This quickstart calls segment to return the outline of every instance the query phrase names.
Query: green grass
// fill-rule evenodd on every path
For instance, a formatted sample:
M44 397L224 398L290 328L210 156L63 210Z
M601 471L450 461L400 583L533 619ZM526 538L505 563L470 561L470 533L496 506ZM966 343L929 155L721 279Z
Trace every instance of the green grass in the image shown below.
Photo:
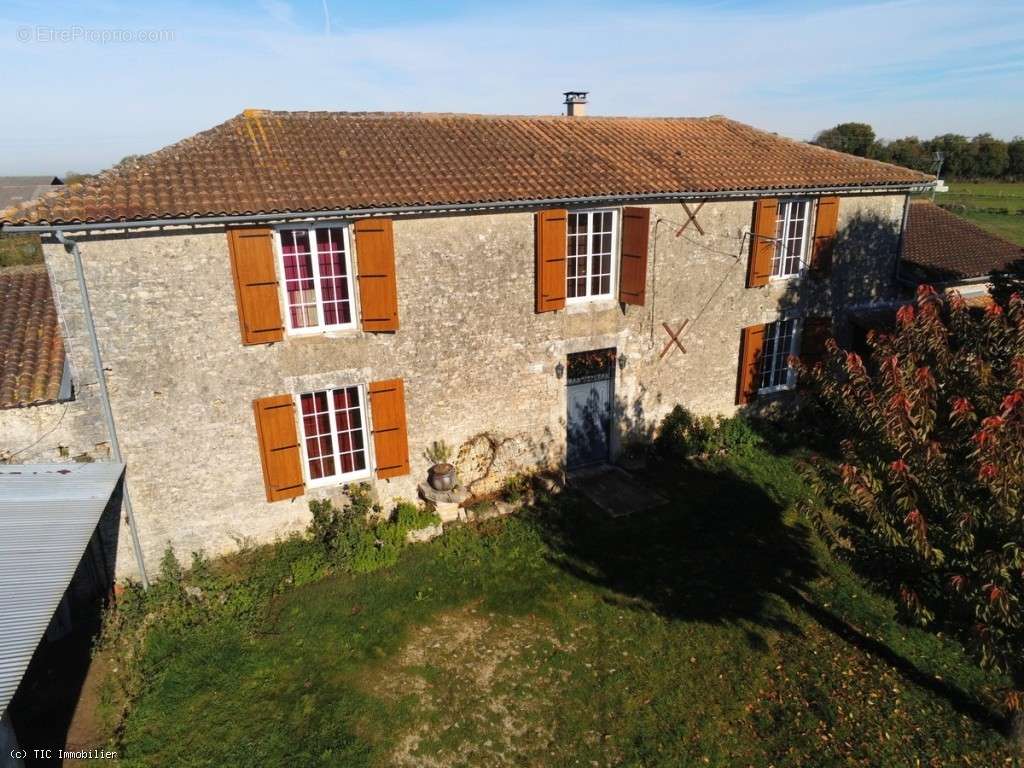
M672 500L663 510L612 520L575 495L540 500L535 514L450 529L439 541L406 549L394 567L371 574L332 577L284 593L256 633L224 620L183 634L152 630L146 653L149 684L124 721L117 745L125 765L456 766L806 766L1005 765L1010 755L987 713L1001 680L976 668L955 642L897 623L893 606L843 564L834 562L790 508L804 490L789 461L756 449L736 458L661 466L648 477Z
M1024 182L997 182L993 181L973 182L966 181L962 182L948 182L950 191L946 193L937 193L935 201L961 204L969 208L988 207L1006 208L1012 212L1024 209Z
M965 212L956 212L990 232L1020 245L1024 246L1024 215L1012 215L974 211L969 210Z
M1024 246L1024 182L949 182L950 191L946 193L936 193L935 202L949 207L954 212L972 221L988 231Z

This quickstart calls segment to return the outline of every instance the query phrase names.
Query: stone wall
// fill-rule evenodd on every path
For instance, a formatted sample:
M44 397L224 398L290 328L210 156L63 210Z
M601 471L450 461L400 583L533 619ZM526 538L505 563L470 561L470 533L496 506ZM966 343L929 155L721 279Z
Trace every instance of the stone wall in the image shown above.
M428 466L421 452L436 438L478 454L481 434L501 444L498 475L535 464L558 465L565 453L565 383L553 371L569 352L615 346L626 362L614 381L620 417L613 445L625 434L650 434L660 417L680 401L697 412L731 412L734 400L740 328L776 318L782 307L818 313L836 301L845 305L883 301L891 296L903 196L845 198L840 209L840 239L831 276L744 289L752 202L708 202L698 214L704 237L692 225L678 238L674 234L686 217L679 205L654 205L646 306L621 308L614 301L576 306L556 313L534 314L533 214L517 213L409 219L394 224L401 328L396 334L333 333L328 336L290 338L269 346L242 347L225 236L222 230L79 237L130 488L146 557L153 567L168 542L183 555L199 547L216 554L248 541L262 542L307 525L309 496L271 504L265 501L251 402L257 397L397 377L404 378L412 475L374 483L380 498L412 497ZM91 371L71 257L60 247L46 246L46 256L69 331L79 388L89 389ZM668 338L661 323L675 326L690 318L682 341L688 352L657 357ZM122 576L135 570L123 535L117 568Z
M37 463L106 460L111 454L98 415L97 404L88 393L72 401L0 410L0 463Z

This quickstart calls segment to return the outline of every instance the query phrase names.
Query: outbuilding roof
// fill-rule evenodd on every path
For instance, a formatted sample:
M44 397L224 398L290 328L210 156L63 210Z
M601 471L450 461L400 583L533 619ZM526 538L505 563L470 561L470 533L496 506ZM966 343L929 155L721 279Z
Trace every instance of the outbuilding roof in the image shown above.
M80 562L90 539L124 471L124 464L112 462L21 465L0 465L0 627L0 716L4 713Z
M988 232L968 220L929 201L917 200L910 204L903 243L903 262L924 280L942 283L962 281L1004 271L1013 263L1024 259L1024 247Z
M60 325L47 271L44 265L0 268L0 409L52 402L59 399L65 363L65 351Z
M828 150L768 133L723 117L670 118L523 116L405 113L287 112L248 110L218 126L63 190L0 213L0 223L23 225L117 222L284 213L295 213L584 199L828 188L898 188L929 183L933 177L904 168Z

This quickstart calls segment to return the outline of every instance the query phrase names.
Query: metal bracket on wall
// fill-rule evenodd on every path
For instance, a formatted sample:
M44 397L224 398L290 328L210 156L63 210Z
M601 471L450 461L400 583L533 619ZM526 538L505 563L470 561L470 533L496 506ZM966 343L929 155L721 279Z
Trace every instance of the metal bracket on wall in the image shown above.
M686 202L682 202L681 205L688 218L686 222L676 231L675 236L679 238L691 223L702 237L706 234L697 220L697 215L700 211L706 201L701 200L695 209L691 210Z
M681 343L679 338L689 321L689 319L685 319L676 331L673 331L671 327L667 322L663 322L662 325L669 337L669 341L667 342L659 355L659 360L665 357L671 350L673 346L678 347L681 353L685 354L686 350Z

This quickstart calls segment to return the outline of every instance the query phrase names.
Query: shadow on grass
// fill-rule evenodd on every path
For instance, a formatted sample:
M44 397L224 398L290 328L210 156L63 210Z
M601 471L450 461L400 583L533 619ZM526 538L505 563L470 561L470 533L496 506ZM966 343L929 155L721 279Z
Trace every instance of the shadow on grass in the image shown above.
M669 619L717 624L749 624L796 635L803 633L786 615L782 602L802 612L845 642L887 663L910 683L944 698L954 710L995 731L1006 732L1005 719L963 690L924 671L913 662L806 597L813 581L822 574L808 529L783 521L784 503L728 466L726 462L664 464L639 482L651 482L671 500L658 509L613 519L576 494L568 494L538 519L558 566L573 577L608 590L606 600L629 609L651 611ZM748 629L745 637L752 648L765 648L762 636Z
M959 713L972 719L979 724L1007 734L1008 725L1006 718L992 711L960 688L923 671L912 662L894 651L883 643L869 636L832 612L818 605L799 592L795 592L790 599L822 626L851 645L884 661L901 674L910 682L943 698Z
M673 619L720 623L746 621L784 631L795 631L795 627L783 616L772 596L785 599L819 574L805 529L784 524L782 506L761 488L725 466L682 463L660 468L657 488L671 499L662 507L620 518L611 518L579 497L571 496L539 520L554 555L555 564L578 579L612 591L607 599ZM764 641L750 632L747 640L761 646Z

